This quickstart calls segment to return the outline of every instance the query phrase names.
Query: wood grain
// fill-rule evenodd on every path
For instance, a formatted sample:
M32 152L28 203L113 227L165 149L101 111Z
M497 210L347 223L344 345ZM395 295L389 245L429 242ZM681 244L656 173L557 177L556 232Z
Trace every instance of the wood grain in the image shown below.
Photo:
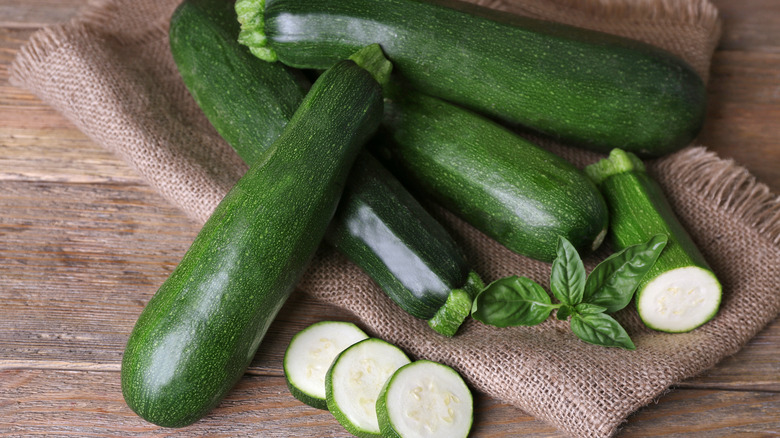
M0 0L0 285L0 436L169 436L175 432L150 425L131 412L122 400L118 376L124 342L142 307L175 266L197 232L197 226L155 194L132 169L78 131L70 122L32 95L8 84L8 68L19 47L41 26L67 21L86 5L89 0ZM758 179L780 194L780 2L773 0L714 0L725 22L723 39L713 59L708 120L698 142L748 168ZM780 434L780 320L773 321L737 354L697 377L690 379L630 417L620 432L620 437L683 436L765 436ZM245 379L212 414L197 424L174 433L178 436L261 436L265 437L348 436L327 412L306 407L291 397L282 379L281 356L294 332L321 319L353 319L348 313L294 293L272 326ZM474 437L557 437L560 433L513 407L478 394Z
M27 436L44 435L118 436L129 437L170 435L172 431L146 423L132 412L123 401L117 372L58 370L3 370L0 375L6 390L0 396L0 436L23 433ZM638 411L622 429L621 435L637 437L685 436L763 436L780 430L780 394L771 392L693 390L675 390L664 396L663 403ZM275 437L308 436L349 437L328 412L306 406L290 396L282 377L249 375L244 377L218 408L200 421L177 431L176 436L252 436ZM510 406L496 402L479 394L476 399L474 437L561 437L557 431Z

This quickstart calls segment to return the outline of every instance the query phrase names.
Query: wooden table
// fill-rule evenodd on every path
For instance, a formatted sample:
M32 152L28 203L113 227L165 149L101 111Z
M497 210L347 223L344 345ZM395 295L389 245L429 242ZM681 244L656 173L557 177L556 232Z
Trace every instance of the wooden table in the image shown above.
M125 407L119 386L119 369L124 343L142 307L175 266L198 230L195 224L163 201L124 163L89 140L68 121L30 94L8 85L8 67L20 47L39 27L64 21L78 13L88 0L0 0L0 436L60 435L77 436L135 436L175 434L145 422ZM780 194L780 0L714 0L725 21L725 34L713 61L708 121L699 141L724 156L734 158L774 191ZM631 416L619 436L763 436L780 434L780 320L775 320L742 350L703 375L683 382L658 401ZM214 413L191 427L174 432L180 436L347 436L329 413L306 407L294 399L286 389L280 368L283 349L294 332L319 319L352 319L340 310L322 305L295 293L271 328L262 348L268 353L256 359L247 375ZM514 408L479 395L474 436L560 436L556 430Z

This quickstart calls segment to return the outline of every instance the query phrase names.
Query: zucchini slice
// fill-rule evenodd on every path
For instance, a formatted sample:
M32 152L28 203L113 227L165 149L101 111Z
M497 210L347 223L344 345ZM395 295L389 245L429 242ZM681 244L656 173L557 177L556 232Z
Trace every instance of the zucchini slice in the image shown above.
M383 437L400 438L426 437L431 438L464 438L468 436L473 422L473 399L469 388L458 373L447 365L425 360L419 360L399 368L387 382L383 388L376 405L378 419Z
M608 157L587 167L586 172L600 188L607 202L611 220L610 234L613 244L620 249L645 241L655 234L663 233L669 237L667 245L651 269L640 282L636 294L636 303L639 315L647 326L656 330L675 333L693 330L713 318L720 305L722 290L720 283L696 245L676 216L658 183L648 175L642 162L634 154L615 148Z
M323 321L311 325L295 335L290 342L284 356L283 363L283 368L288 387L295 398L306 404L319 409L327 409L325 385L325 376L333 361L339 353L351 345L365 339L369 336L354 324L349 322L335 321Z
M327 407L341 425L354 435L364 438L375 438L381 436L376 410L376 402L385 383L398 368L411 362L406 354L396 346L377 338L369 338L352 345L339 354L326 374L326 393Z

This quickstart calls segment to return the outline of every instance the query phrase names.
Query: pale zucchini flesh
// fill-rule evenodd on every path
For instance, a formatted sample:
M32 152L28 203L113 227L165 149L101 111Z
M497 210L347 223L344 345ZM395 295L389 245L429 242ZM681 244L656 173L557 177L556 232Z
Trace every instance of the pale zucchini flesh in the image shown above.
M695 266L689 266L665 272L650 280L643 289L637 300L637 308L640 316L648 327L665 332L683 332L692 330L710 320L718 310L721 298L721 288L720 284L711 271Z
M387 382L377 403L377 414L383 437L411 438L416 437L439 438L456 438L467 437L473 422L473 400L470 390L459 374L451 368L442 364L425 360L419 360L399 368Z
M311 325L294 336L290 342L284 356L283 367L288 386L292 394L299 400L313 407L320 409L327 409L325 385L325 378L327 371L338 354L351 345L369 336L353 323L338 321L323 321Z
M326 376L326 396L328 409L345 429L354 435L365 438L381 437L376 411L376 401L385 383L397 369L411 362L406 354L396 346L377 338L370 338L351 345L336 357Z

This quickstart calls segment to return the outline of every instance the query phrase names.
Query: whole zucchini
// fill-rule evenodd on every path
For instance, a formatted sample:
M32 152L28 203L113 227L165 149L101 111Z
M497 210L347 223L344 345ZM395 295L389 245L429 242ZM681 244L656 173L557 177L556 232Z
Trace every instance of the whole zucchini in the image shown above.
M473 296L482 284L477 274L470 269L464 256L450 235L406 190L378 161L367 153L361 153L354 164L337 213L326 236L327 241L338 249L376 281L385 293L412 316L427 320L434 330L450 337L468 314ZM297 73L278 63L268 63L255 58L237 39L240 29L232 4L223 0L185 0L171 24L171 50L184 82L198 104L221 135L248 164L255 161L270 145L291 117L293 110L303 98L305 85Z
M319 244L336 209L349 169L363 144L373 133L382 118L382 90L372 73L384 80L386 69L367 70L349 59L334 65L318 79L278 138L228 193L201 230L180 263L143 310L129 338L122 362L121 378L123 395L129 407L146 420L162 426L181 427L198 420L216 405L244 373L272 321L299 279ZM384 60L377 45L359 53L356 59L371 58ZM370 60L363 65L384 65Z
M241 40L259 57L301 68L325 68L367 43L378 43L404 79L422 91L511 122L521 124L569 143L605 152L617 147L642 154L659 155L684 147L698 134L705 115L706 91L702 80L691 67L673 55L643 43L593 31L501 13L485 8L447 0L240 0L235 4L243 27Z
M564 237L580 250L589 251L598 247L606 235L608 216L606 203L595 185L579 170L565 160L527 141L499 125L470 111L429 96L387 87L383 125L390 140L381 144L378 154L397 175L403 175L410 186L415 186L481 231L515 252L535 259L550 262L555 258L559 235Z

